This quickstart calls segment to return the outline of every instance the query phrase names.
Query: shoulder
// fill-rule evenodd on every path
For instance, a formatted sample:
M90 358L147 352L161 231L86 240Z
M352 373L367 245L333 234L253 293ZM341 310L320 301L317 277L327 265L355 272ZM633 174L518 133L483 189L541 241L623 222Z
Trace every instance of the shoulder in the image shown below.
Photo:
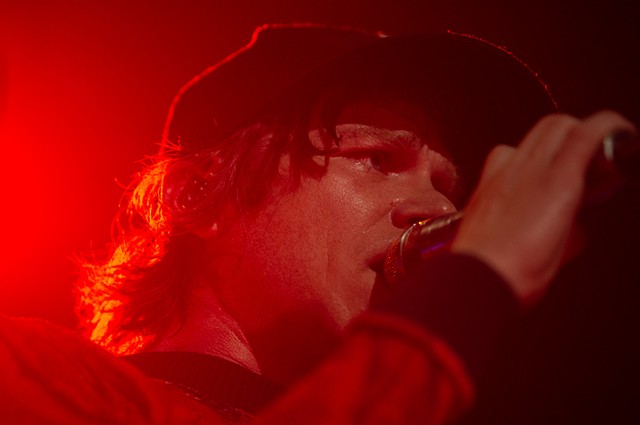
M163 383L146 377L133 366L98 347L72 330L38 319L9 318L0 316L0 367L3 378L0 384L0 414L11 423L133 423L224 423L212 411L185 397Z

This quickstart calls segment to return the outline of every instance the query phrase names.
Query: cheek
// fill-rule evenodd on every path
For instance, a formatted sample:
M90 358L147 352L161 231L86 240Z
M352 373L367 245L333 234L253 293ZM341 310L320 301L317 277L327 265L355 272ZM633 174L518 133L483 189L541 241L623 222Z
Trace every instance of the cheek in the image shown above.
M329 273L338 279L353 278L361 278L353 275L369 270L369 262L373 256L372 251L379 249L380 242L388 231L390 203L375 185L364 183L350 176L335 175L328 179L324 188L322 202L320 206L323 210L324 220L326 226L328 251L327 255Z
M333 182L332 189L326 193L325 208L331 211L331 215L328 219L329 227L327 245L329 250L327 254L327 284L338 309L335 315L337 320L344 325L356 315L364 311L369 304L371 293L376 275L370 268L371 248L379 244L381 223L386 215L382 208L365 188L359 185L351 179L336 178Z
M387 200L384 191L379 185L365 179L339 175L331 178L328 183L324 201L327 209L329 209L332 215L331 219L336 223L340 223L345 226L353 226L357 228L367 228L373 225L385 216L391 204L391 199Z

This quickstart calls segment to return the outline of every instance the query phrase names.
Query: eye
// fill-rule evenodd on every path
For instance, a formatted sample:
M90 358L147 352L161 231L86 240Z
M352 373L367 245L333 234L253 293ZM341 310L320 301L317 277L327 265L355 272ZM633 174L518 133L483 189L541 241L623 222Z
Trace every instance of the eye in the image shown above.
M380 173L385 174L391 173L400 170L400 160L397 154L395 154L391 151L385 150L371 150L361 150L343 153L343 156L353 159L359 165L368 170L373 170Z
M380 172L384 172L388 171L389 165L390 164L389 155L384 152L378 151L373 151L369 153L367 158L369 162L370 167L375 170Z

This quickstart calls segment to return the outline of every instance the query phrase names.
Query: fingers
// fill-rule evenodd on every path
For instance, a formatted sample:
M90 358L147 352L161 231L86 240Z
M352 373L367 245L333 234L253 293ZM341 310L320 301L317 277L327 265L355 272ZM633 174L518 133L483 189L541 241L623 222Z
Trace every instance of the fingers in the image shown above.
M606 135L616 130L634 130L634 125L616 112L604 110L581 120L568 115L558 114L546 116L527 134L518 148L519 162L532 162L537 161L546 163L550 166L557 165L563 168L578 167L571 171L584 172Z
M480 179L480 184L491 179L511 161L516 152L516 148L505 145L498 145L492 149L487 158Z
M489 155L478 186L465 209L465 216L453 245L453 250L478 256L502 275L518 295L524 299L532 295L544 292L566 258L565 252L569 243L571 229L575 226L577 212L582 204L587 171L606 135L617 130L634 130L633 125L617 113L605 110L581 120L566 115L558 114L546 117L531 129L517 148L498 146Z
M534 160L547 163L553 159L561 148L567 136L575 126L579 125L580 121L576 118L565 114L554 114L546 116L539 121L524 138L518 148L519 154L522 162L527 161Z
M582 120L563 114L555 114L544 117L525 137L509 160L502 162L505 175L509 175L513 186L515 179L528 177L537 179L540 184L547 186L550 191L556 189L569 195L573 194L574 199L581 198L584 188L587 170L594 159L598 150L602 148L602 142L606 135L618 130L635 131L634 125L619 114L612 111L601 111ZM497 169L493 165L488 174L494 175Z
M568 179L575 178L584 178L587 170L594 158L598 150L602 148L602 142L606 135L618 130L624 130L635 131L633 124L617 113L610 111L602 111L591 116L571 127L566 136L565 143L561 146L556 155L555 160L559 165L558 170L563 173L560 177Z

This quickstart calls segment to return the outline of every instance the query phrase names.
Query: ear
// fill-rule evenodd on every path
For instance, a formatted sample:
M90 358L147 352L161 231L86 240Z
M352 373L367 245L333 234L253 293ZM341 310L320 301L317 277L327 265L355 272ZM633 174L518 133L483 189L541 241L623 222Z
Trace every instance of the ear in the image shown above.
M224 237L224 233L229 229L229 225L235 218L239 217L240 213L234 206L227 202L220 210L216 211L215 216L209 216L209 218L204 220L200 220L198 224L194 223L190 226L189 232L203 240L210 241Z
M192 231L192 233L205 240L213 239L217 237L219 233L218 222L214 222L210 225L206 226L200 226Z

